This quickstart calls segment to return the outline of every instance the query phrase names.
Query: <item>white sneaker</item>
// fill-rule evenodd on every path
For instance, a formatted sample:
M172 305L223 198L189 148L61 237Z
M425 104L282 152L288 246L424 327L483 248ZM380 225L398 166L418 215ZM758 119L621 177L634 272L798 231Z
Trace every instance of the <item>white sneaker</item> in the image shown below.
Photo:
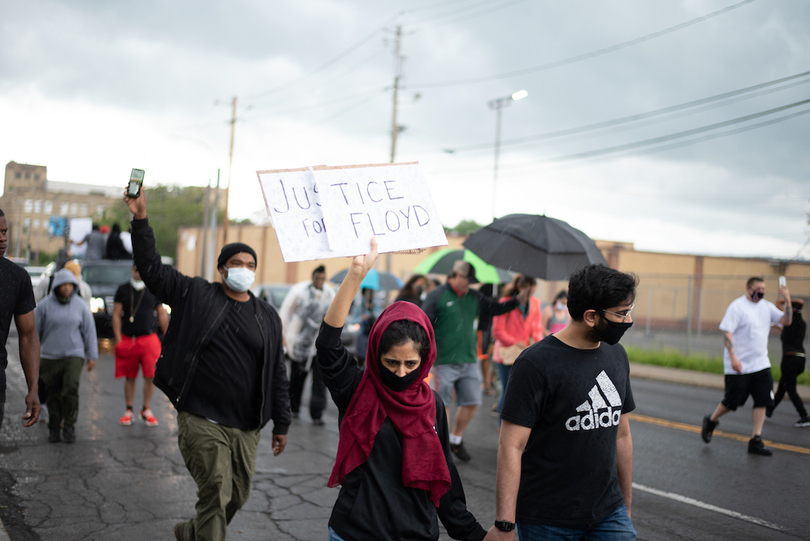
M40 413L39 418L39 422L42 423L47 423L48 421L48 409L46 404L42 404Z

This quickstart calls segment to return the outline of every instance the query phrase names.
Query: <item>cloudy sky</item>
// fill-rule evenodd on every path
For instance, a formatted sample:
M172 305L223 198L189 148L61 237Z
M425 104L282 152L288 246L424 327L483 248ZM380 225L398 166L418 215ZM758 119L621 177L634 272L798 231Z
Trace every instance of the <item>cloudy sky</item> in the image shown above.
M467 219L488 223L494 214L539 213L565 220L594 238L633 242L640 250L809 258L807 216L810 206L810 68L810 3L805 0L564 0L483 0L389 1L361 0L97 2L95 0L2 2L0 18L0 160L47 165L49 179L124 186L131 167L146 169L146 184L205 185L220 167L226 183L232 97L238 97L230 208L231 217L256 218L264 215L256 170L390 161L396 33L400 26L401 80L396 161L420 161L445 226ZM496 113L487 103L524 88L530 95L503 108L498 179L493 183Z

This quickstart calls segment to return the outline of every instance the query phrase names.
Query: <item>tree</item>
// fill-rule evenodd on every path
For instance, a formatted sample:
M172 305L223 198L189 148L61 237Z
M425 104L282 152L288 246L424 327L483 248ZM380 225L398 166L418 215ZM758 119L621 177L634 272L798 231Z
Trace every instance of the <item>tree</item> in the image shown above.
M461 236L467 236L473 233L482 227L482 226L473 220L462 220L454 227L450 228L446 228L446 232Z
M205 207L205 198L206 188L198 187L182 187L157 185L148 189L148 215L155 234L157 248L161 256L176 257L178 237L178 228L185 226L202 226ZM116 222L120 224L123 231L127 229L131 216L126 205L122 203L121 205L107 210L104 215L103 222L110 225ZM223 213L218 210L217 221L221 224Z

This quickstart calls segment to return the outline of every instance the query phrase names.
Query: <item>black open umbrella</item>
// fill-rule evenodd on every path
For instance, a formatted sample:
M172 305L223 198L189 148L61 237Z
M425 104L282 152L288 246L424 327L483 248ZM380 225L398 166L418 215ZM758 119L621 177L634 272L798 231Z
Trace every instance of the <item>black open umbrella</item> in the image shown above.
M608 264L593 240L586 235L563 221L545 216L522 214L512 214L498 219L474 233L463 243L465 247L479 256L485 261L495 266L545 280L565 280L575 269L594 263Z

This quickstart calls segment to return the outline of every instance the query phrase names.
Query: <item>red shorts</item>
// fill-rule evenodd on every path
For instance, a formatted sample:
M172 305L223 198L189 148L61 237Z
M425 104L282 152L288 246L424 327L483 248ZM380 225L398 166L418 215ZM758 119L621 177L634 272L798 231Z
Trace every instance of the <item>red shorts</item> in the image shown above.
M161 353L161 344L156 333L133 338L123 335L122 340L115 348L115 357L116 365L115 374L116 378L124 377L132 379L137 378L139 365L142 365L143 377L150 378L154 377L156 363Z

